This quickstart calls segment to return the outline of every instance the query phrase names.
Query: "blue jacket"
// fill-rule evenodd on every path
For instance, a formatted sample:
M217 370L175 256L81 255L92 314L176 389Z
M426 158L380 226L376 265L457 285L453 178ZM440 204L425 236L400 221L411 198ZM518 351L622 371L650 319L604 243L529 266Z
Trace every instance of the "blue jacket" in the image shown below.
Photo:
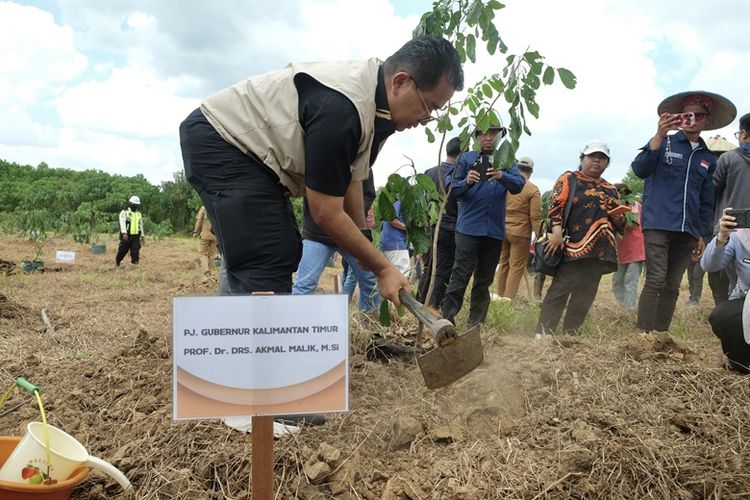
M406 231L396 228L388 221L381 221L381 227L380 248L382 251L407 250ZM400 209L401 202L398 200L394 202L394 207L397 219L402 223L404 222Z
M468 172L479 156L479 152L467 152L462 154L455 168L455 177L451 171L446 177L445 182L447 188L453 185L453 191L458 201L458 215L456 231L466 235L478 237L484 236L500 240L505 240L505 225L506 193L518 194L522 189L525 183L525 179L518 170L514 163L509 171L503 171L499 182L493 179L480 181L470 186L465 182Z
M713 232L711 227L714 203L714 187L712 179L716 161L716 156L708 150L703 139L699 139L699 146L693 150L689 141L681 130L673 135L667 136L658 150L649 150L648 145L644 146L631 165L636 176L645 180L643 196L642 229L656 229L679 232L686 232L697 239L702 236L708 240Z

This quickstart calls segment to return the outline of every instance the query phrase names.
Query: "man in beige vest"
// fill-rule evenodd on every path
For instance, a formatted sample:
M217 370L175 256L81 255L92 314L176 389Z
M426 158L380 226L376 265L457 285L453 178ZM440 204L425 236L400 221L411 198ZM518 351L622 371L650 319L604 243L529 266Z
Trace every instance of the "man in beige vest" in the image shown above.
M204 276L209 276L211 273L211 264L213 260L217 255L217 249L216 238L212 231L212 226L209 218L206 214L205 207L202 205L196 217L196 223L192 235L194 239L199 236L200 240L199 254L201 266Z
M517 294L520 281L524 274L530 249L532 231L538 232L541 224L541 196L538 187L528 181L533 171L534 161L528 157L522 157L517 163L518 170L527 179L521 192L517 194L508 194L506 206L506 217L505 221L506 235L502 248L499 267L497 274L497 296L513 299Z
M408 281L371 243L360 230L367 228L363 206L362 185L384 141L394 132L427 123L464 84L459 55L449 41L436 37L418 37L408 42L384 62L376 60L290 64L283 69L251 77L209 97L179 127L186 177L202 198L222 252L232 294L259 291L291 293L292 277L301 256L301 240L289 197L306 195L313 219L340 247L377 275L381 295L399 305L398 290L408 287Z

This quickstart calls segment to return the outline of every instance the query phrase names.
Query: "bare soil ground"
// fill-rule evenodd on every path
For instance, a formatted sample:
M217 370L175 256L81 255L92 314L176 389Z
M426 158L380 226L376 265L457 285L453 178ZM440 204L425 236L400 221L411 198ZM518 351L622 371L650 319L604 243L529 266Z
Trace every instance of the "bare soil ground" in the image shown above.
M532 331L539 306L494 303L483 336L486 360L475 372L445 389L426 390L412 357L373 360L365 354L371 334L379 333L395 344L414 345L415 321L403 316L386 331L366 316L352 313L351 412L330 416L327 423L275 441L275 486L278 498L324 499L635 498L750 498L750 380L723 370L719 345L705 321L711 309L708 287L698 308L686 308L682 294L670 337L638 334L631 316L616 308L606 276L583 335L534 341ZM196 241L180 239L147 242L140 265L113 269L116 241L108 241L107 255L92 255L88 248L60 239L45 249L46 273L21 273L17 264L34 253L28 242L0 235L0 289L0 387L5 388L21 375L41 386L50 422L77 437L93 455L111 462L130 478L140 499L237 499L250 497L250 437L215 421L172 422L171 417L171 297L216 294L216 279L203 279L198 268ZM40 418L32 397L17 391L0 411L0 435L20 435L26 423ZM125 499L116 483L94 472L70 497L76 499ZM54 249L77 250L77 264L64 268L54 264ZM39 312L46 307L55 332L47 331ZM332 290L332 268L322 280L322 288Z

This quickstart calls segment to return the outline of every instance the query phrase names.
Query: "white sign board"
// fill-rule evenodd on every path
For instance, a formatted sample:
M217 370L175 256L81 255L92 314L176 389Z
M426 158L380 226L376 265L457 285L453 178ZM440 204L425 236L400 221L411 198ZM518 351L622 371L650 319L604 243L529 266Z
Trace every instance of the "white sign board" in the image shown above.
M71 264L75 263L76 252L72 251L66 251L56 250L56 262L58 263Z
M270 295L260 296L176 297L173 302L174 419L332 412L348 411L348 303L346 295Z

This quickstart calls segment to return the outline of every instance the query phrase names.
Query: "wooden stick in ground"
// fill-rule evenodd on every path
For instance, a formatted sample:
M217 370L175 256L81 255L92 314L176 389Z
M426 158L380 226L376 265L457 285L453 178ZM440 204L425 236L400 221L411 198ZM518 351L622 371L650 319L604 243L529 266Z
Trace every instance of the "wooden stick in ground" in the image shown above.
M273 498L274 464L273 439L273 416L252 416L252 432L251 436L252 444L252 454L251 458L252 462L252 494L251 498L261 500L269 500Z
M41 316L46 328L47 332L52 333L56 332L55 331L54 327L49 319L48 313L48 309L44 308L41 312Z
M274 464L273 441L273 416L252 416L252 424L251 443L252 447L251 454L251 498L259 500L269 500L273 499ZM255 292L251 295L273 295L273 292Z

